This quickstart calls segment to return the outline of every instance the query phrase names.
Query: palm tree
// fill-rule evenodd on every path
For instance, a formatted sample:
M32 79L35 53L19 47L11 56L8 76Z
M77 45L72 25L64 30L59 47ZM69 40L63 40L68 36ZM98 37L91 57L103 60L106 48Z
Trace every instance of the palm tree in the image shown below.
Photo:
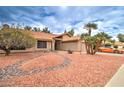
M81 39L83 39L87 36L89 36L89 34L87 33L82 33L81 35Z
M88 30L88 33L90 37L91 35L91 30L93 29L97 29L97 24L93 23L87 23L89 24L85 24L84 28Z
M97 49L95 49L96 45L95 40L96 38L91 36L91 30L93 29L97 29L97 24L93 23L87 23L89 24L85 24L84 28L88 30L88 33L85 33L81 35L81 38L84 39L85 43L85 47L86 47L87 54L95 54L95 51L93 51Z
M85 45L87 53L88 54L94 55L98 50L99 46L100 48L101 43L101 39L99 37L95 36L86 36L84 37L85 43Z
M101 32L95 35L95 36L99 37L104 43L105 46L105 42L108 40L109 42L112 37L108 35L108 34L104 32Z

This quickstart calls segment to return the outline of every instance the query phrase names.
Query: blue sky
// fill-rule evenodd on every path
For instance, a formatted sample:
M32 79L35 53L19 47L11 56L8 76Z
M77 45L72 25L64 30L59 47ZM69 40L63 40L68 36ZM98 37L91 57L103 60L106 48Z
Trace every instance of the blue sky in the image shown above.
M27 6L19 7L2 7L1 5L0 10L0 23L8 23L12 24L13 23L17 24L18 23L31 26L38 27L42 28L46 26L51 30L51 32L59 34L64 32L65 28L67 31L73 28L75 29L75 34L79 34L83 32L88 32L84 29L83 28L84 24L88 23L89 22L93 22L99 25L97 30L93 30L92 34L95 34L99 32L103 31L109 34L115 38L118 33L124 33L124 7L118 6L120 7L106 7L102 6L96 7L94 6L90 7L83 6L81 7L77 6L79 7L73 6L75 7L64 6L52 7L54 6L49 7L45 6L39 7L38 6L34 7L30 6L26 7Z

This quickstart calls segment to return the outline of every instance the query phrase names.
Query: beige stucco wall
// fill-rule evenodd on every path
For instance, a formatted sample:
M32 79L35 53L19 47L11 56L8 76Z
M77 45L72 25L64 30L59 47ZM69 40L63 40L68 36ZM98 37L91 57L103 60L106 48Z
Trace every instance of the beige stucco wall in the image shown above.
M68 50L77 51L81 51L82 48L82 52L85 52L85 46L83 42L81 46L81 41L71 41L69 42L61 42L61 43L58 50Z
M49 50L49 51L54 49L54 42L50 41L47 41L47 48L37 48L37 41L34 47L26 49L27 50L14 50L10 51L13 53L20 52L33 52L43 50ZM2 50L0 50L0 53L6 53Z
M54 51L55 49L55 40L52 40L51 50Z

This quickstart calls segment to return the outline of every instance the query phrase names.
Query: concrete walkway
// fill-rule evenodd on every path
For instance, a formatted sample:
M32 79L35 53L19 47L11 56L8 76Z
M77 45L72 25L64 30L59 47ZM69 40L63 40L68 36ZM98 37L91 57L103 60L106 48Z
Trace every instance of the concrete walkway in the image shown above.
M124 54L122 54L110 53L98 52L96 54L108 55L113 56L120 56L124 57Z
M105 87L124 87L124 66L123 64L112 78L107 84Z

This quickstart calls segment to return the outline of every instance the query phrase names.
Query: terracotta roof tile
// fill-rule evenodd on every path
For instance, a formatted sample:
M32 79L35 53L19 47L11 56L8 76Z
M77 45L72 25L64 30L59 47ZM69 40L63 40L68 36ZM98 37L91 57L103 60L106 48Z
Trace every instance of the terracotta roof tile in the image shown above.
M51 40L56 36L58 35L48 33L42 32L34 32L32 31L31 33L34 38L38 39L47 40Z
M52 41L54 37L55 38L58 38L64 35L69 35L68 39L66 36L66 38L62 38L60 39L64 42L71 41L76 41L80 40L80 36L69 36L71 35L66 33L59 35L49 33L41 32L36 32L30 31L32 36L37 39L40 40L45 40Z
M56 38L59 37L66 35L68 35L70 37L72 36L68 33L64 33L56 36L55 35Z

